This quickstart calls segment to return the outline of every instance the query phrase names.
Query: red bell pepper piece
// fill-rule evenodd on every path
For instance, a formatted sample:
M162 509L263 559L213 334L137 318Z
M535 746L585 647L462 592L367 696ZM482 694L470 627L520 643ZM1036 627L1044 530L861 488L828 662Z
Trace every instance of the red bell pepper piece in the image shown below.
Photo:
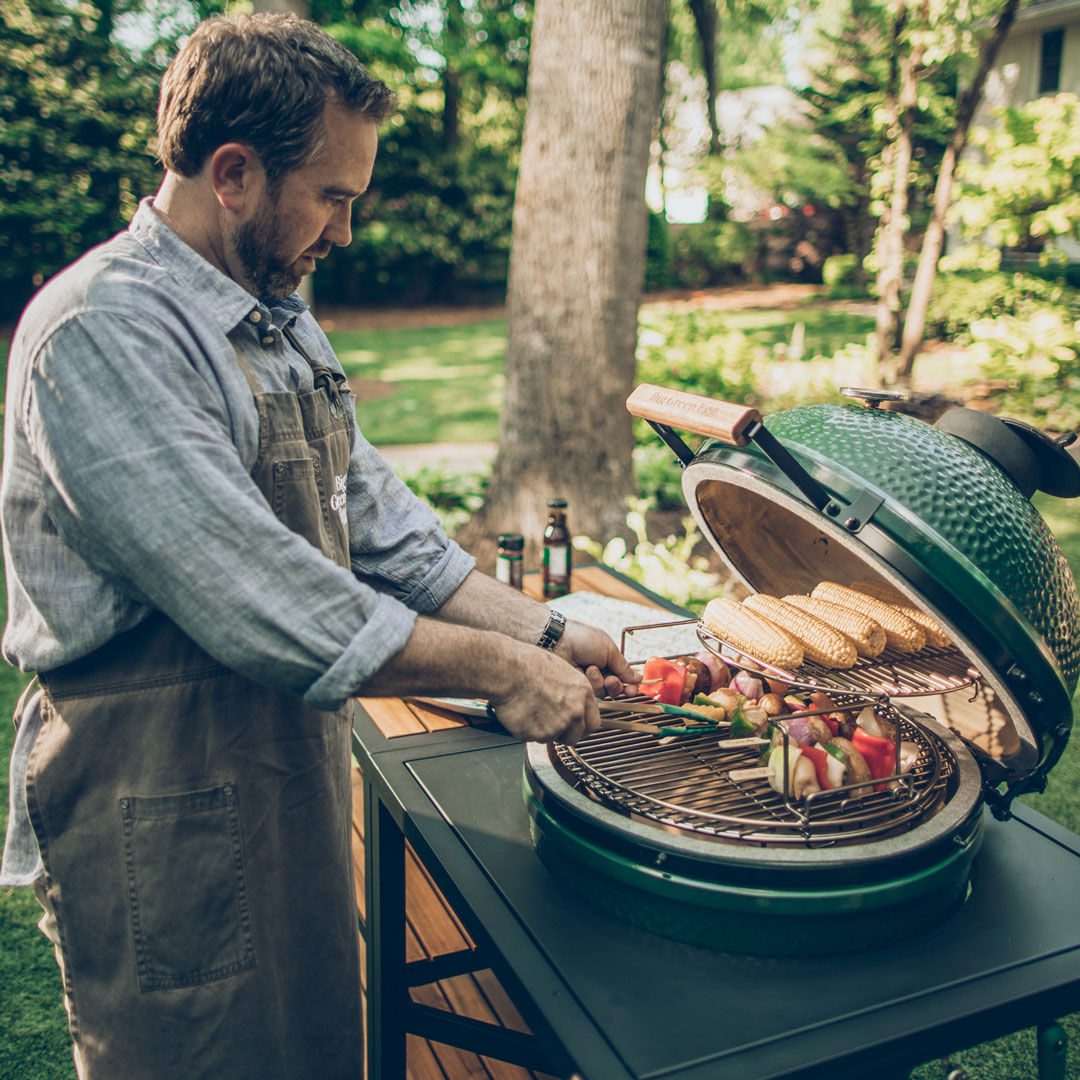
M814 745L802 745L798 748L814 765L820 787L824 790L830 790L834 786L830 781L828 775L828 764L829 754L822 747Z
M852 742L866 760L873 780L893 775L896 771L896 749L893 741L870 734L860 727L856 727Z
M680 662L654 657L645 662L640 687L642 693L664 704L680 705L683 699L683 692L686 680L686 665Z

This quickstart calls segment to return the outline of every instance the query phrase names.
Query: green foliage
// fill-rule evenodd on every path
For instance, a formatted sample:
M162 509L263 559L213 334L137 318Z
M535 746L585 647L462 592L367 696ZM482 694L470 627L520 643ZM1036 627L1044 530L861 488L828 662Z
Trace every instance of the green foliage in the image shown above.
M481 471L463 472L423 465L419 470L401 476L408 487L434 510L447 534L451 536L482 506L490 477L490 473Z
M837 299L865 295L866 290L856 280L860 262L858 255L853 253L829 256L825 261L822 268L822 280L830 298Z
M742 276L742 267L752 248L752 240L746 227L739 222L708 220L699 224L680 225L671 229L671 280L674 285L686 288L698 288L732 281Z
M315 285L319 299L329 303L416 302L501 293L507 277L513 200L525 107L524 96L532 6L528 0L490 0L465 7L446 0L408 0L369 11L358 23L350 8L326 4L330 30L399 93L399 112L385 128L370 190L357 207L352 244L331 254Z
M972 325L975 321L1005 316L1020 319L1028 319L1041 310L1057 311L1065 321L1080 318L1080 293L1063 282L1049 281L1032 274L977 271L942 273L935 278L933 295L927 312L927 336L970 343Z
M0 56L0 277L0 321L12 318L40 284L89 248L125 226L141 197L153 193L160 175L149 148L162 58L156 48L136 54L117 41L117 21L133 11L133 5L102 0L0 0L0 29L5 45Z
M632 550L622 538L616 538L603 545L588 537L574 537L574 546L650 589L682 606L699 613L710 600L724 591L721 577L709 569L708 559L692 554L702 537L693 519L688 516L682 520L683 532L653 543L648 539L646 514L650 506L642 500L631 500L626 523L636 542Z
M960 192L953 208L953 217L967 236L982 236L988 243L1021 248L1033 241L1044 241L1059 237L1080 238L1080 98L1069 92L1037 99L1022 106L998 110L996 124L973 131L972 142L978 153L966 155L959 169Z
M681 483L681 467L670 450L656 436L652 429L644 427L640 434L644 441L633 449L633 462L639 496L651 505L660 510L682 509L685 505Z
M972 339L985 357L984 369L990 378L1008 381L1008 388L1000 401L1003 414L1055 431L1073 430L1080 426L1080 318L1073 322L1056 309L1038 309L1021 318L1005 315L974 321L971 327Z
M672 242L670 229L666 220L662 215L650 211L648 215L648 223L644 287L645 291L656 291L668 287L672 280Z

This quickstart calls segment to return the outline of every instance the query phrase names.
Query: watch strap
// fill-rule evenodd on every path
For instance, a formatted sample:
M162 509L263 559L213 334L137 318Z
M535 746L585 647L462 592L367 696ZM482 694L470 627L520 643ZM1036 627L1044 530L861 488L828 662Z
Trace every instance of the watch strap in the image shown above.
M551 609L547 623L536 644L539 648L550 650L556 646L563 635L566 625L566 618L559 611Z

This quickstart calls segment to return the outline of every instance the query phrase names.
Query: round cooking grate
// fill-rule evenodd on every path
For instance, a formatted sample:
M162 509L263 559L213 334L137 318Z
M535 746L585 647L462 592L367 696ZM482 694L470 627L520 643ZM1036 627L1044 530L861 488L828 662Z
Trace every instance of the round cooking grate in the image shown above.
M721 749L716 734L690 736L663 743L651 735L619 731L604 731L591 735L574 747L554 743L549 752L557 771L578 790L626 816L710 838L764 846L787 845L814 847L860 843L907 831L938 810L951 796L957 763L948 747L935 735L883 703L877 710L900 727L901 738L920 746L916 766L900 781L860 796L844 791L818 793L799 803L788 802L763 779L742 777L739 773L757 766L757 748Z
M849 669L831 669L808 660L793 672L787 672L743 653L698 623L697 636L709 651L726 660L739 655L738 665L801 688L830 692L881 695L893 698L933 695L959 690L977 683L980 676L960 651L954 648L925 647L915 654L905 654L887 648L874 660L861 658Z

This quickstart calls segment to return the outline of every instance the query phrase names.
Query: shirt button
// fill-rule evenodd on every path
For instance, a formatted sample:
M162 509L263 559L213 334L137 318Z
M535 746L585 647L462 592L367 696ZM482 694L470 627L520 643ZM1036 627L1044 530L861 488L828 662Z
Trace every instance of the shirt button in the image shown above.
M255 309L248 314L248 320L253 324L258 324L261 320L261 314L259 310Z
M273 344L275 340L273 334L266 334L260 339L263 346L269 346Z

